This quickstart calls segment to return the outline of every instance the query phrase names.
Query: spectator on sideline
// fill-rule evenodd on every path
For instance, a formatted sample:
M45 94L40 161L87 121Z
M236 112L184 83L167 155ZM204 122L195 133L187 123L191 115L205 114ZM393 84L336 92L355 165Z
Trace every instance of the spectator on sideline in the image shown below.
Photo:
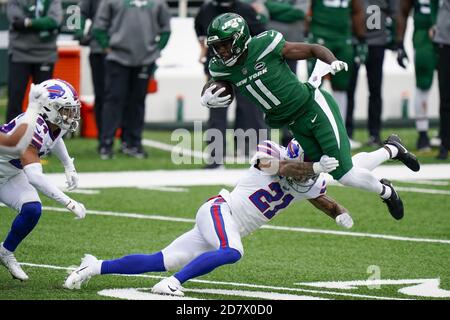
M146 0L125 2L121 0L103 0L99 7L94 21L93 34L100 45L107 53L105 67L105 98L102 113L102 124L100 142L100 159L112 159L114 155L113 148L115 132L125 122L126 131L122 135L122 151L131 156L141 159L148 156L142 145L142 133L144 125L145 111L145 101L150 74L154 71L156 59L160 56L160 52L168 42L170 35L170 13L167 3L163 0Z
M63 19L63 12L61 0L38 0L34 1L20 0L9 0L7 4L7 16L10 24L8 53L9 57L8 90L8 99L6 121L8 122L17 116L22 113L22 105L30 76L33 83L40 83L53 77L53 73L54 65L58 58L56 42L59 27Z

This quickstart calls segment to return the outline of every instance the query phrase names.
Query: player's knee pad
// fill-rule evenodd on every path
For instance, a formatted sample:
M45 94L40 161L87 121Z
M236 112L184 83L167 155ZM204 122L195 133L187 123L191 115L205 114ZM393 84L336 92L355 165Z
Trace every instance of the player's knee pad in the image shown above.
M177 252L169 251L162 250L164 265L167 271L171 271L180 269L193 259L196 257L190 253L178 251Z
M42 206L40 202L28 202L23 204L20 211L20 215L21 215L31 223L36 224L38 221L41 215L42 211Z
M220 249L221 255L225 264L231 264L236 262L241 259L242 255L241 252L236 249L228 247L229 248Z

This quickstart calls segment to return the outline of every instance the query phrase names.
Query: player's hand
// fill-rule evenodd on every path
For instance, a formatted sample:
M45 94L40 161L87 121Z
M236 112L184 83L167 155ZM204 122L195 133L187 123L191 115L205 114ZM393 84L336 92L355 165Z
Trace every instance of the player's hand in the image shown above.
M86 210L83 204L71 199L67 205L66 206L67 209L75 214L78 217L75 219L81 219L85 218L86 214Z
M228 95L224 97L219 97L220 94L225 91L225 87L219 89L214 93L211 92L216 88L216 85L212 85L206 89L200 100L202 105L209 108L217 108L228 107L231 102L231 95Z
M29 103L28 108L34 108L36 112L40 112L43 106L47 104L48 102L48 91L44 88L39 85L31 84L29 95Z
M320 160L319 162L315 162L313 165L313 170L315 174L318 174L323 172L328 173L334 170L339 166L339 162L334 157L330 157L326 155L323 155Z
M336 60L331 63L331 73L334 75L338 72L343 70L348 71L348 67L347 63L342 61Z
M67 186L67 190L70 191L75 189L78 187L78 183L79 179L77 172L73 164L74 158L71 158L71 164L65 167L66 182Z
M352 219L351 216L347 213L342 213L335 218L336 223L340 226L345 228L350 229L353 225L354 224Z
M409 60L403 45L403 43L399 43L397 49L397 61L400 66L405 69L406 69L406 65L409 63Z

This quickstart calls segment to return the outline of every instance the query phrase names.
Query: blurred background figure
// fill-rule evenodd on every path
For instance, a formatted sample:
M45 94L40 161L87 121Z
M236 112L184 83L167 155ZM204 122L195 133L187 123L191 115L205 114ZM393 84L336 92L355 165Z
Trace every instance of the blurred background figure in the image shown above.
M213 51L206 46L206 41L207 29L210 23L216 16L226 12L232 12L240 15L247 21L252 36L256 35L266 30L263 17L257 13L251 4L244 3L237 0L212 0L214 1L204 3L200 8L198 13L195 18L195 29L201 49L200 62L204 64L204 70L208 80L210 77L208 67L209 62L213 55ZM234 129L244 129L242 130L253 129L257 130L267 128L264 122L262 111L248 99L236 91L236 113ZM218 129L221 133L223 138L222 145L222 150L213 149L211 153L211 158L215 161L206 165L205 168L212 169L223 167L223 159L226 155L226 139L227 117L228 108L210 108L209 112L208 129ZM206 139L208 144L214 143L215 137L211 136ZM241 150L239 151L248 154L248 150Z
M34 1L24 0L9 0L7 6L7 16L10 24L8 53L9 57L8 94L8 99L6 121L8 122L14 118L22 112L22 105L30 76L32 82L37 84L52 78L54 65L58 58L56 42L59 27L63 18L63 12L61 4L61 0L38 0Z
M89 56L89 60L94 91L95 99L94 105L95 119L98 132L98 137L99 143L98 148L98 152L100 151L101 123L103 106L104 102L105 64L106 51L101 47L93 36L92 31L92 24L99 6L102 0L81 0L79 4L81 15L81 28L75 32L74 38L79 41L81 46L89 46L90 51ZM89 20L91 24L89 30L85 31L86 21Z
M105 67L105 96L101 119L100 155L101 159L113 159L113 146L116 130L122 125L122 151L131 156L142 159L148 156L142 146L142 133L144 125L145 109L145 101L150 74L154 72L156 59L160 56L160 52L166 45L170 36L170 13L165 0L146 0L134 1L112 0L103 0L100 5L94 21L93 33L98 43L107 53Z
M305 41L305 16L309 7L310 0L267 0L265 3L269 13L270 19L268 23L268 29L273 29L282 33L286 41L295 42L301 42ZM282 130L282 135L281 142L283 146L286 146L293 137L289 130L285 126ZM297 72L297 60L286 60L291 70L296 74Z
M367 57L363 47L363 52L359 52L358 41L356 41L354 47L354 56L353 69L347 93L348 95L348 105L346 117L346 127L349 137L353 136L354 123L353 116L355 96L359 69L362 64L365 64L369 91L368 108L368 120L367 125L369 136L367 143L368 146L377 147L381 146L382 142L380 137L381 127L381 119L383 107L382 91L383 69L383 65L386 48L394 49L393 45L395 37L393 30L393 24L398 4L398 0L364 0L364 11L366 14L366 41L368 46ZM374 15L379 15L379 18L375 18Z
M438 11L435 27L431 28L430 32L438 48L438 61L437 65L438 69L438 74L440 98L440 129L441 145L437 158L441 160L445 160L448 158L448 154L450 147L450 1L448 0L440 2L439 11L438 8L438 0L432 0L433 17L436 16L436 11Z
M414 22L413 44L414 50L414 60L416 84L414 104L415 114L415 122L418 133L418 137L416 145L417 149L423 151L430 150L430 140L428 134L429 125L428 112L428 107L429 93L432 85L434 73L437 66L437 54L431 38L430 39L429 31L432 26L432 19L431 14L430 1L412 0L400 0L399 12L397 16L397 59L400 66L405 68L408 61L408 57L404 48L404 37L407 24L407 19L411 11L414 10L413 16Z
M349 67L348 72L341 72L331 77L331 84L333 91L333 96L336 100L340 108L342 118L346 120L347 110L347 91L349 88L351 75L353 74L354 46L361 62L364 62L367 51L366 36L365 17L364 8L362 0L335 1L323 0L315 0L311 2L310 19L307 23L309 31L311 35L311 43L316 43L324 46L331 50L338 59L347 63ZM312 72L315 60L309 58L308 63L309 74ZM349 135L351 147L355 149L361 145L355 141ZM352 38L353 34L356 39L356 43L352 43Z

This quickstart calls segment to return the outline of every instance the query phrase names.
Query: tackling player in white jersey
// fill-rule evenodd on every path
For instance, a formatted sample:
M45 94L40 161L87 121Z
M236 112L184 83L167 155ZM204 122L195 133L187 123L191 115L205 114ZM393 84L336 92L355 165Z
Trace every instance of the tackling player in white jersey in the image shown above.
M68 130L75 131L78 125L80 110L80 103L77 93L70 84L61 80L54 79L41 82L38 88L33 88L32 91L40 91L39 98L43 108L41 114L37 117L34 131L31 142L20 157L12 155L0 155L0 201L19 213L13 222L10 230L4 241L0 245L0 263L6 267L14 278L24 281L29 279L17 261L13 253L19 245L34 228L38 222L42 211L42 206L37 190L58 202L74 213L79 218L84 218L86 213L84 206L66 195L55 186L43 173L40 157L48 154L50 151L57 156L64 166L67 180L67 189L71 190L76 188L78 184L78 177L73 162L73 158L70 158L62 137ZM0 127L0 131L10 136L24 121L27 115L21 114L7 124ZM46 100L42 96L47 96Z
M163 280L152 288L152 292L156 293L183 296L181 284L188 280L210 272L219 266L237 262L243 255L244 251L241 238L258 229L295 201L307 199L341 225L350 229L354 222L344 208L326 195L326 180L322 172L330 172L339 165L336 159L325 156L317 163L303 162L298 159L301 149L299 144L293 139L286 149L271 141L265 141L258 146L258 151L252 161L252 166L239 181L233 191L222 190L219 195L211 198L199 208L196 217L196 223L193 229L182 235L161 251L148 255L143 254L129 255L116 260L102 261L91 255L86 255L81 264L66 280L64 286L69 289L78 288L92 276L102 274L136 274L148 272L159 272L182 269L173 276Z

